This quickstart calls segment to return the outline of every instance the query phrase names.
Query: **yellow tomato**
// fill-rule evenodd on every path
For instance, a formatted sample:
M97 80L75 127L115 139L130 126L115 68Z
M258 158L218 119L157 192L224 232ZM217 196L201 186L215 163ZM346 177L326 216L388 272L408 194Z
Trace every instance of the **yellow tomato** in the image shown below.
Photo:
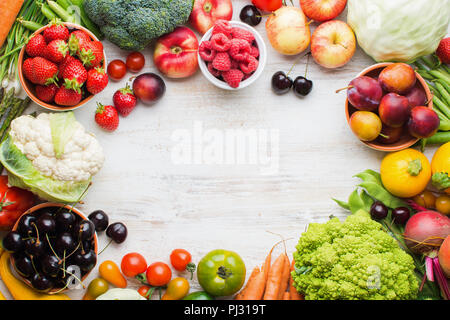
M162 300L180 300L186 296L188 294L190 287L189 283L186 279L181 277L179 277L172 279L168 284L166 293L163 295Z
M431 167L427 158L420 152L413 149L407 149L392 153L386 156L382 161L380 170L382 182L384 186L389 192L395 196L405 198L414 197L423 191L429 182L431 177Z
M450 215L450 197L444 195L439 197L436 200L436 207L437 211L445 215Z
M438 148L433 157L431 162L432 174L433 185L440 189L444 189L447 194L450 194L450 187L447 187L450 182L450 142L447 143Z

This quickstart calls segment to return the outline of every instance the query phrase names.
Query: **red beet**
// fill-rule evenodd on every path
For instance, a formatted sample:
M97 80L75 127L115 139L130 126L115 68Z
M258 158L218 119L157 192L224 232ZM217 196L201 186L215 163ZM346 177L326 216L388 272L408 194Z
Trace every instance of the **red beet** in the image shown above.
M436 113L432 110L424 106L417 106L412 109L410 118L408 122L408 127L409 133L413 136L417 138L427 138L433 136L439 128L440 122L439 118Z
M413 252L418 253L426 254L432 251L437 251L446 237L450 235L450 219L447 217L435 211L422 211L412 216L408 221L405 228L404 235L405 243Z
M364 111L372 111L376 110L381 100L383 92L380 85L377 80L367 76L361 76L352 80L349 84L349 88L347 92L348 100L356 109Z

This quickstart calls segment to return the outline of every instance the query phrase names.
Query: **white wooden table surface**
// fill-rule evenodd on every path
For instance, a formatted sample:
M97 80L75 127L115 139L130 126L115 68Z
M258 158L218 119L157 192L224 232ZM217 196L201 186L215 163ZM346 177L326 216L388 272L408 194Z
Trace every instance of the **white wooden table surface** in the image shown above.
M192 252L194 263L211 250L219 248L236 251L245 261L248 275L254 266L261 265L272 245L281 238L268 232L278 233L287 239L288 253L292 253L300 235L309 222L325 222L331 214L343 218L347 215L330 198L346 199L358 181L351 176L368 168L378 170L383 153L369 149L355 138L347 125L344 109L345 93L336 94L334 90L346 86L355 75L375 62L358 48L350 62L342 68L331 70L324 69L310 60L308 76L314 83L313 91L304 99L297 98L292 92L280 97L271 92L270 79L279 69L287 72L296 58L280 55L271 47L266 35L264 20L257 28L267 43L268 61L262 76L252 85L244 90L231 92L218 89L207 81L199 71L188 79L175 81L164 78L168 90L162 100L154 106L139 105L127 118L121 118L118 130L108 134L94 123L95 101L111 105L113 92L125 85L126 81L113 82L89 104L76 112L77 119L100 140L106 156L104 167L94 179L94 184L80 209L87 214L96 209L102 209L109 215L111 222L121 221L127 225L129 233L126 243L111 246L98 257L100 262L111 258L119 264L124 254L135 251L144 255L149 263L157 261L169 262L170 252L176 248L184 248ZM259 165L243 164L175 164L172 158L172 150L178 143L171 138L175 131L185 130L194 136L194 124L202 126L204 131L215 129L222 133L235 129L275 131L279 133L278 154L279 169L274 175L262 175ZM126 53L105 40L104 44L108 60L125 59ZM152 47L145 49L146 64L143 72L157 72L152 60ZM245 0L233 0L234 12L233 19L238 21L240 9L251 1ZM292 78L304 74L305 58L293 69ZM72 298L80 298L85 291L77 290L68 293ZM100 249L109 241L104 234L99 234ZM200 289L195 279L191 283L191 290ZM95 267L86 284L99 273ZM429 157L435 149L428 148L426 153ZM194 140L197 148L203 141ZM137 287L138 283L130 281L130 286ZM345 13L338 18L345 21ZM0 283L1 292L7 292Z

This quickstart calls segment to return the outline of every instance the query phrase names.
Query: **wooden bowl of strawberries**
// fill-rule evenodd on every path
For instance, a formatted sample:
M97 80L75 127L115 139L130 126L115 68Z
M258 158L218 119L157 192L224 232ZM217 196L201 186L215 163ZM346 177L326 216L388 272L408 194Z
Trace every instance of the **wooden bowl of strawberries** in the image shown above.
M65 111L77 109L89 102L94 95L102 91L108 85L108 76L106 72L107 63L103 45L95 35L87 29L77 24L53 21L48 25L41 28L32 35L26 46L21 49L19 56L18 66L20 82L29 97L40 106L53 111Z

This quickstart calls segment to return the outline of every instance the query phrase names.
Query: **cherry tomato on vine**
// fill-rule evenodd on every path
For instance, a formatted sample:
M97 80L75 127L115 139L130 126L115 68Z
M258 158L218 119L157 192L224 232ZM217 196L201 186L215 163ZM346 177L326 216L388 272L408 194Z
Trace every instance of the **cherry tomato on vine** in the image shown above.
M283 1L281 0L252 0L253 5L254 5L259 9L265 11L274 11L278 9L283 5Z
M145 64L145 58L143 54L139 52L132 52L127 56L126 63L126 67L132 72L138 72L143 69L143 68Z
M146 285L142 285L138 290L138 293L142 296L149 300L151 297L152 292L153 292L152 288Z
M125 75L127 71L127 69L126 64L121 60L117 59L112 61L108 64L107 71L108 74L111 79L117 81L121 80Z
M166 263L160 262L155 262L150 265L147 269L146 274L147 281L151 286L160 287L166 285L170 281L172 276L172 272L170 268Z
M191 280L192 278L196 268L195 264L190 261L192 261L192 257L190 253L186 250L184 249L176 249L171 252L170 259L171 263L175 270L179 271L183 271L186 270L191 273Z
M171 280L168 285L165 293L162 297L162 300L180 300L184 298L188 293L190 288L189 282L184 278L180 277L178 277Z
M145 259L141 254L134 252L126 254L122 259L121 264L121 269L123 274L128 277L134 277L146 271L147 267L147 263Z

